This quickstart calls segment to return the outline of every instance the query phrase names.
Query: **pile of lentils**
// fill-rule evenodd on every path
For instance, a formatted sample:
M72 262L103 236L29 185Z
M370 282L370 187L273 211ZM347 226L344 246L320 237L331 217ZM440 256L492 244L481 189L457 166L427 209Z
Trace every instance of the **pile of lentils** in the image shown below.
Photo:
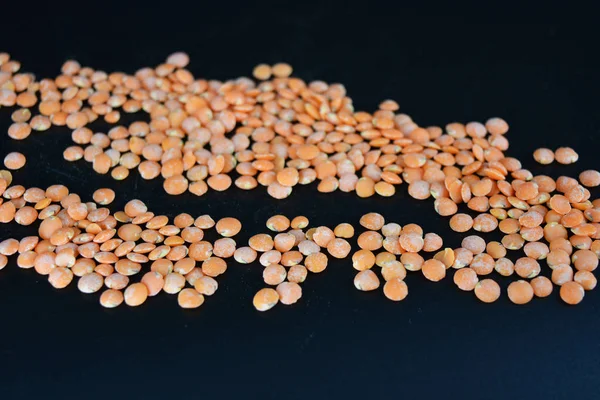
M54 125L71 128L74 145L63 151L65 161L88 161L96 172L124 181L135 168L144 180L162 177L164 190L172 196L188 192L201 197L210 189L223 192L233 184L244 191L265 186L269 195L278 200L291 196L294 186L317 182L318 192L355 192L358 197L394 196L397 186L407 182L409 196L419 200L433 199L435 212L449 218L450 228L457 233L497 231L505 235L500 241L487 241L477 235L465 236L459 248L444 247L441 236L425 232L418 224L388 222L378 213L365 213L358 223L366 230L357 236L358 251L347 240L355 236L354 227L346 222L335 227L317 226L310 229L307 217L275 215L265 223L270 232L252 235L247 246L239 247L233 237L241 231L242 223L232 216L215 221L208 215L179 214L173 219L150 212L142 200L130 200L123 209L113 213L107 206L117 197L113 189L99 188L88 203L61 184L44 189L14 184L12 172L25 166L26 156L16 152L6 154L0 176L0 224L38 225L37 235L0 242L0 269L8 265L8 257L18 254L16 264L45 276L54 288L65 288L78 276L77 287L83 293L101 292L100 303L109 309L124 303L133 307L162 292L176 294L181 308L197 308L218 289L217 277L227 271L227 258L243 265L260 261L266 286L254 295L253 306L263 312L279 304L294 305L302 296L301 285L310 273L324 272L329 258L351 259L358 291L374 291L382 285L385 298L399 302L408 296L407 271L420 271L427 280L438 283L453 269L453 281L461 291L471 291L484 303L496 302L502 290L491 274L509 277L516 273L520 279L508 284L507 297L515 304L526 304L536 297L549 297L557 285L561 299L568 304L577 305L597 283L594 273L600 258L600 199L591 201L588 187L600 186L600 172L593 170L582 171L579 177L532 175L516 158L506 157L508 124L502 119L422 127L401 112L395 100L384 100L375 113L356 111L343 85L292 78L292 67L284 63L255 66L252 79L243 77L225 82L195 78L187 68L189 56L178 51L154 68L142 68L133 75L98 71L72 60L65 62L58 77L37 80L33 74L20 72L21 64L0 52L0 107L15 107L8 133L12 140L24 140L34 131L46 131ZM555 150L540 148L532 156L539 164L573 164L579 155L567 146ZM147 112L151 121L119 125L122 113ZM106 133L94 132L87 126L99 118L114 126ZM220 238L212 242L205 240L205 231L215 228ZM522 256L513 263L506 253L522 250ZM551 279L543 276L541 262L549 266ZM459 205L473 211L459 213Z
M130 306L137 306L161 292L178 295L178 303L183 308L196 308L204 304L204 297L213 295L218 289L217 277L226 272L228 258L242 264L252 263L258 258L263 269L263 281L277 289L264 289L258 292L254 300L255 307L260 310L270 309L279 301L284 304L292 304L298 301L302 294L300 283L304 282L309 272L320 273L328 266L328 256L322 252L320 246L327 242L327 250L332 257L345 258L351 251L351 245L345 239L332 239L328 234L331 230L325 227L318 227L304 231L310 221L304 217L297 217L292 220L280 215L269 218L266 226L277 234L273 237L269 234L258 234L251 237L247 247L238 247L234 238L242 229L241 221L228 216L215 222L208 214L195 218L185 213L177 215L172 222L166 215L154 215L141 200L130 200L122 210L112 213L107 206L117 197L112 189L100 189L93 193L93 202L83 202L78 194L71 193L64 185L53 185L43 190L35 187L27 189L20 185L5 186L10 175L4 174L0 180L0 192L7 201L0 204L0 223L13 223L29 226L40 220L37 235L24 237L20 240L11 238L0 242L0 270L7 265L9 256L17 255L16 265L24 269L33 269L39 274L47 277L49 283L56 289L64 289L78 276L77 287L82 293L94 293L103 290L100 299L101 306L113 309L124 302ZM221 237L212 242L205 239L205 232L212 229Z

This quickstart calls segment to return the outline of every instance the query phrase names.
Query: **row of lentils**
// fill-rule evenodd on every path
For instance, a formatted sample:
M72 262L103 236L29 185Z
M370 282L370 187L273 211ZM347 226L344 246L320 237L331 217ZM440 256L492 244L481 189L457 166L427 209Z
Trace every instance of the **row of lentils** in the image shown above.
M217 277L227 271L227 259L233 258L239 264L250 264L258 260L263 267L263 280L269 286L257 292L253 300L256 310L266 311L280 302L287 305L296 303L302 296L301 285L310 273L321 273L327 268L329 256L339 259L349 258L352 248L348 240L356 235L352 224L342 223L333 229L323 226L308 229L309 221L304 215L290 219L280 214L267 219L266 227L276 234L260 233L250 237L247 246L239 247L233 238L242 230L242 222L229 216L215 222L208 214L195 218L183 212L171 221L166 215L154 215L141 200L130 200L122 211L112 213L106 206L113 202L116 194L110 189L100 189L93 193L93 202L86 202L62 185L52 185L45 190L12 185L5 180L12 175L1 170L0 193L0 223L16 223L27 226L37 223L37 234L19 240L11 238L0 242L0 270L7 265L9 256L18 254L16 262L19 268L32 269L44 276L55 289L65 288L78 276L77 288L84 293L96 293L104 288L99 301L104 307L113 308L123 303L132 306L142 305L149 297L162 293L177 294L179 305L184 308L196 308L204 304L204 296L212 296L218 289ZM407 271L420 271L427 280L437 282L445 278L449 269L455 269L454 282L462 291L474 291L477 298L486 303L495 302L500 296L500 286L491 278L479 278L495 272L503 276L517 275L522 278L508 285L508 297L515 304L527 304L534 296L547 297L553 292L553 284L560 286L560 296L567 304L577 304L583 300L585 290L593 290L597 282L592 272L597 268L600 251L600 241L581 239L582 235L564 236L565 229L556 229L548 222L543 236L551 245L532 240L523 246L526 255L514 263L506 257L508 250L519 250L513 245L492 241L488 242L476 235L465 236L459 249L443 248L443 239L435 233L427 233L417 224L402 225L388 221L379 213L367 213L358 222L366 230L357 237L358 250L351 255L352 265L358 272L353 280L357 290L370 291L380 288L380 279L373 269L376 264L384 281L383 293L389 300L400 301L408 296ZM542 275L539 260L545 260L551 271L551 280ZM205 239L205 232L214 228L220 237L212 242Z

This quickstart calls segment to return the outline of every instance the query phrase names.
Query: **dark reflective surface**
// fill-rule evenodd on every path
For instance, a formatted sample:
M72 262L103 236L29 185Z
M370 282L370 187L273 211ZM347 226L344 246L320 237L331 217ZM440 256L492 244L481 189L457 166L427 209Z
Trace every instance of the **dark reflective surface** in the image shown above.
M438 284L426 282L421 274L408 274L409 297L399 305L386 300L381 293L360 293L352 287L354 272L348 260L331 260L326 272L308 277L300 303L290 307L280 305L264 315L253 310L251 297L262 285L260 264L242 266L233 262L219 281L219 291L196 311L181 311L174 296L162 294L138 308L102 309L96 295L81 294L74 285L59 292L32 271L18 270L13 260L0 274L0 383L6 399L75 397L96 398L167 398L184 391L194 398L354 398L400 398L404 393L414 398L505 398L514 393L520 398L596 398L600 392L596 330L600 327L599 292L589 292L581 305L572 309L559 302L558 293L520 308L511 304L504 293L496 304L484 305L455 287L450 276ZM369 4L272 6L265 4L235 6L222 3L188 8L167 3L162 11L134 5L62 7L26 10L27 18L7 18L0 46L39 77L56 76L63 61L70 57L99 70L132 72L141 67L159 64L172 51L183 50L191 54L191 71L197 76L220 79L250 74L255 63L288 61L298 77L344 83L358 110L373 111L381 99L392 98L420 125L442 125L501 116L511 124L509 156L519 157L534 174L574 175L587 168L599 168L597 149L600 126L595 31L580 18L571 26L568 12L552 8L513 11L491 7L487 10L405 9ZM68 129L54 128L17 143L0 134L0 152L21 151L29 158L26 168L16 173L14 182L43 187L61 182L88 200L96 188L111 187L118 193L113 212L133 198L143 199L154 213L237 216L245 228L235 239L243 246L251 234L266 231L265 220L273 214L306 215L314 226L350 222L358 228L358 218L372 210L399 224L415 222L441 235L448 246L456 247L464 236L450 232L447 220L435 214L431 200L419 202L408 197L404 184L393 198L360 199L350 193L319 194L314 185L295 188L290 199L273 201L262 188L247 193L236 188L223 193L210 192L200 199L189 194L172 198L162 191L160 180L145 182L135 173L122 183L94 173L88 162L64 162L61 152L72 143ZM572 166L538 166L531 157L533 150L541 146L556 148L567 144L579 151L580 161ZM0 239L24 236L33 230L12 225L0 227ZM8 129L11 110L0 109L0 127ZM93 129L105 132L108 127L98 122ZM499 279L503 292L511 279Z

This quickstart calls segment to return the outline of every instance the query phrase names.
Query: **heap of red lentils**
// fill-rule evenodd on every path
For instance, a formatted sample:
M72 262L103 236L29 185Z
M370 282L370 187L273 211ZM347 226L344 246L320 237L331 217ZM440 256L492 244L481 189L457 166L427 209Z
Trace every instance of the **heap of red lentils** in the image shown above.
M74 145L64 150L65 161L87 160L96 172L124 181L134 169L146 180L162 177L164 190L172 196L188 191L199 197L211 190L224 191L233 185L246 191L262 185L275 200L289 197L295 185L316 182L318 192L355 192L359 197L394 196L397 186L407 182L409 196L421 200L432 198L435 212L448 218L452 231L466 234L459 248L444 247L443 238L412 223L402 226L376 213L366 213L358 223L366 230L356 237L359 249L353 252L348 239L355 237L354 227L346 222L335 227L317 226L310 229L307 217L275 215L265 223L270 232L253 235L246 246L239 246L233 238L243 229L240 221L232 216L215 221L208 215L179 214L173 219L152 213L141 200L131 200L123 209L113 212L108 207L117 195L110 189L98 189L87 203L63 185L52 185L44 189L13 184L12 172L25 166L26 156L15 151L4 156L5 170L0 170L0 223L37 224L37 235L0 242L0 269L7 265L9 256L17 255L16 265L46 276L53 288L65 288L77 277L77 288L84 293L102 292L100 302L104 307L137 306L161 292L176 294L182 308L197 308L218 289L217 277L227 271L228 262L262 264L265 287L254 295L253 306L263 312L280 302L289 305L299 301L307 274L325 271L329 257L348 260L357 271L353 284L361 291L377 291L383 278L383 295L396 302L408 296L407 271L420 271L428 281L439 282L453 270L453 281L461 291L472 291L481 302L492 303L501 296L501 288L491 274L520 277L508 285L507 296L515 304L526 304L536 297L548 297L558 285L560 298L568 304L578 304L598 284L594 274L600 258L600 199L591 201L588 188L600 185L599 171L582 171L578 178L534 175L516 159L506 156L508 124L502 118L421 128L391 100L383 101L375 113L357 112L343 85L294 78L289 64L259 65L253 69L254 80L244 77L226 81L196 79L187 68L189 57L180 51L155 68L142 68L132 75L99 71L70 60L64 63L57 78L36 80L34 74L21 72L21 64L0 52L0 107L15 107L8 133L12 140L25 140L33 131L46 131L54 125L69 127ZM555 150L540 148L532 156L539 164L573 164L579 155L567 146ZM119 125L122 113L147 112L150 121ZM101 117L113 127L107 133L95 132L87 126ZM502 241L487 241L476 233L502 232ZM212 242L205 240L205 231L215 229L220 238ZM509 252L519 252L515 263L507 257ZM547 264L550 279L540 273Z

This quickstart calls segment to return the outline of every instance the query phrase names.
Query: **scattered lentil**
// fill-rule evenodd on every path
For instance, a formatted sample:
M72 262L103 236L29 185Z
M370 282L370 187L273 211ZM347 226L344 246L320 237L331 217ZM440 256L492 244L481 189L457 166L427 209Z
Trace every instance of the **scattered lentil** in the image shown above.
M520 305L525 304L531 301L534 295L534 290L531 284L524 280L521 280L510 283L507 289L507 293L510 300L514 303Z
M562 164L571 164L577 162L579 157L578 155L572 148L568 147L560 147L562 148L558 148L555 152L555 157L556 161Z
M476 284L474 291L477 298L485 303L492 303L496 301L500 296L500 288L498 284L494 280L490 279L484 279Z
M393 301L402 301L407 297L408 293L408 287L406 283L402 279L398 278L394 278L389 280L384 284L383 291L385 296L389 299Z
M578 304L583 300L585 293L583 286L579 283L574 281L570 281L562 285L560 289L560 296L562 300L566 303L570 305L574 305Z
M474 290L479 280L477 274L473 269L469 268L462 268L457 271L454 275L454 282L458 288L464 291L470 291Z
M138 306L144 303L148 296L148 290L146 286L142 283L134 283L126 288L124 294L124 300L127 305L132 306Z
M538 276L530 281L531 286L532 286L535 296L542 298L548 296L552 293L553 289L552 282L547 277L543 276Z
M271 288L263 288L256 293L253 300L253 304L255 308L259 311L266 311L272 308L276 305L279 300L279 295L277 291Z
M20 169L25 165L26 161L26 159L24 155L20 153L16 152L12 152L7 155L4 159L4 164L7 169L12 170L16 170Z
M533 154L534 159L539 163L544 165L549 164L553 162L555 158L555 155L553 151L549 149L545 148L538 148L540 149L535 150Z
M361 271L355 276L354 280L354 284L357 289L363 291L371 291L375 290L380 286L380 282L378 277L372 270L368 269L368 270Z

